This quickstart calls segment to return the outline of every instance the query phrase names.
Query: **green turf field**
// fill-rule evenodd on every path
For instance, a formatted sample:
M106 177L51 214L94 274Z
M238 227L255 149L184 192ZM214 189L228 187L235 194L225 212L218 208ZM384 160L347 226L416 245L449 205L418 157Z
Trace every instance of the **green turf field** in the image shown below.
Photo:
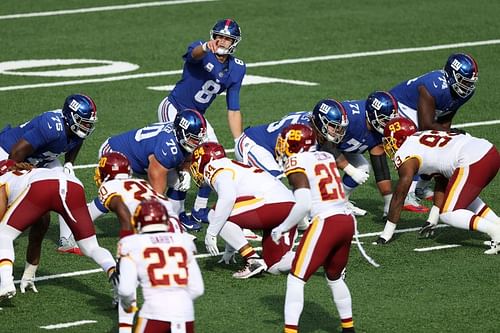
M169 93L147 88L176 84L182 68L181 56L191 41L208 38L209 30L218 18L235 17L242 29L243 39L236 54L247 63L247 75L300 82L246 85L241 90L241 109L246 125L254 125L278 119L287 112L311 109L319 99L330 97L340 100L365 98L371 91L389 88L402 81L442 67L451 52L470 52L479 63L480 77L476 94L459 112L453 122L457 124L498 120L500 69L500 1L399 1L394 0L362 1L315 0L305 1L226 0L98 11L25 17L19 14L131 4L133 0L69 0L65 1L3 0L0 4L0 125L21 123L44 111L59 108L67 95L77 92L88 94L97 104L99 121L96 130L85 144L77 160L78 165L96 164L97 149L108 136L156 121L158 103ZM372 178L351 197L370 213L357 221L366 251L382 266L378 269L368 264L353 245L347 279L352 295L355 326L358 332L500 332L499 287L500 257L483 255L485 235L448 228L439 229L436 239L419 240L415 231L398 233L394 242L384 247L370 245L377 238L374 233L382 230L382 201ZM93 321L87 324L55 330L59 332L117 332L117 315L111 307L110 287L103 272L56 278L56 274L85 271L97 268L90 259L57 253L58 227L54 220L44 245L42 263L37 276L50 278L36 283L40 294L19 294L11 300L0 304L0 332L45 332L44 326L81 321ZM207 292L196 302L196 332L281 332L286 277L266 275L246 281L235 280L230 275L241 265L221 266L215 258L200 257L200 262ZM300 322L301 332L339 332L340 321L322 274L318 272L306 286L304 310ZM103 61L137 64L137 69L128 72L82 76L39 76L29 72L58 70L102 65ZM234 145L226 123L225 98L220 96L206 113L221 142L228 150ZM98 241L114 253L119 227L112 215L96 221ZM95 59L94 63L56 66L46 62L39 68L7 68L5 62L43 59ZM487 138L498 146L500 142L500 124L494 123L464 128L472 134ZM481 197L500 212L500 183L498 176ZM15 277L21 279L27 238L23 236L16 241ZM77 169L77 175L85 184L89 200L96 194L92 167ZM425 219L424 215L404 213L400 229L417 228ZM451 244L461 246L442 250L416 253L415 249ZM200 254L205 254L202 231L197 243ZM192 190L187 205L189 209L195 194Z

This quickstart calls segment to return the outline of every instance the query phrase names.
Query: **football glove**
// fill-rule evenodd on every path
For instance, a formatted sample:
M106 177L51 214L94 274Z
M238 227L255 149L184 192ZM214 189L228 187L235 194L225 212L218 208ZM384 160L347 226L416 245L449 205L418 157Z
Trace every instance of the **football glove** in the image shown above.
M362 170L353 166L354 165L349 164L343 169L345 173L346 173L357 183L360 185L364 183L368 180L369 176L369 174Z
M218 263L222 263L229 264L236 263L235 254L236 253L233 248L233 251L229 251L226 249L222 256L222 257L218 262Z
M419 234L421 238L432 238L435 234L436 225L431 223L427 221L421 227L419 231Z
M178 179L176 183L174 184L173 188L178 191L185 192L190 188L191 181L191 177L189 171L179 170L178 173Z
M21 293L25 293L27 291L31 290L35 293L38 293L38 291L34 283L34 279L29 279L23 278L20 283L20 289Z
M74 176L75 176L73 164L70 162L68 162L64 164L63 168L63 172L69 175Z
M217 246L217 236L212 235L207 232L205 238L205 245L208 252L211 256L216 256L219 254L219 250Z

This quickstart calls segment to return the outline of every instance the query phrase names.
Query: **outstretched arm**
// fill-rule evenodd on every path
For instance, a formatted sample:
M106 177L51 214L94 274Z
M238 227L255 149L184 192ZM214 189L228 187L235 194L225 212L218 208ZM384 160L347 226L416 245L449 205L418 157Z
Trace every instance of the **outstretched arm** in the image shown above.
M234 139L236 139L242 134L243 130L243 124L241 112L238 110L228 110L228 114L227 115L229 127L231 132Z

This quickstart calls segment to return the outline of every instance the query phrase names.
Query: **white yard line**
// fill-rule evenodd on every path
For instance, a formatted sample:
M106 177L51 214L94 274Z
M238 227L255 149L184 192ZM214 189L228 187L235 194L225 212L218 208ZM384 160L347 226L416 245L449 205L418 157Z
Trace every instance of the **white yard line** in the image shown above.
M81 8L77 9L61 10L41 12L37 12L16 14L4 15L0 16L0 20L37 17L56 16L72 14L77 14L95 12L114 11L119 10L138 9L136 8L155 7L168 5L185 4L203 2L208 2L219 1L217 0L176 0L174 1L161 1L141 3L124 5L118 5L97 7Z
M425 252L437 250L452 248L459 247L462 245L456 244L449 244L451 245L446 245L430 247L422 248L415 248L414 251L419 252Z
M492 121L474 122L461 124L453 125L453 127L461 128L470 127L481 126L499 124L500 120L490 120ZM87 164L83 165L76 165L75 164L74 169L79 169L94 168L98 165L96 164ZM235 149L226 149L227 154L228 153L233 153Z
M251 63L247 64L247 67L260 67L289 64L345 59L361 57L375 56L391 54L397 54L417 52L424 52L454 48L480 46L500 44L500 38L494 40L490 40L438 45L410 48L391 49L375 51L350 53L337 55L331 55L310 57L261 62ZM91 79L66 81L47 83L39 83L23 85L8 86L0 87L0 91L10 91L60 86L77 85L91 83L97 83L146 78L147 77L155 77L181 74L183 70L166 71L125 75L111 77Z
M66 323L62 323L44 326L40 326L40 328L48 330L58 329L71 327L97 323L97 321L93 320L82 320L80 321L70 322Z

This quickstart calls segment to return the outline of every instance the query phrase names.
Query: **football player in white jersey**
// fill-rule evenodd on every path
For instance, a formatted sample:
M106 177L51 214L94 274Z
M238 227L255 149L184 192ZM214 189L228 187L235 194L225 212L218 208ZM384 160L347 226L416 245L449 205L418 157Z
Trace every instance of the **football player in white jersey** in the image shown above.
M304 286L312 275L323 265L327 281L341 320L342 332L354 332L350 291L344 281L342 274L347 264L352 240L355 229L355 223L345 196L340 175L336 165L335 157L331 153L320 151L315 151L316 138L312 129L306 125L296 124L287 127L281 132L276 145L277 160L284 166L284 171L294 191L295 203L290 214L302 217L309 213L312 217L311 224L303 236L297 249L287 281L287 288L285 302L285 324L284 333L295 333L299 332L298 325L304 302ZM297 224L297 218L288 219L272 230L272 239L278 243L282 236Z
M120 278L119 291L121 306L126 312L133 313L137 311L136 300L136 287L139 282L143 292L144 301L138 316L135 332L146 333L168 333L172 332L187 333L194 333L194 308L193 301L204 293L204 286L200 269L194 257L195 247L191 237L186 233L176 232L177 221L170 218L164 205L153 198L142 201L135 210L132 221L138 234L127 236L121 239L118 246Z
M289 214L291 208L294 204L294 197L290 190L275 177L261 169L255 168L227 158L223 147L215 142L208 142L200 145L193 152L191 168L192 177L198 186L208 184L217 194L218 198L214 209L208 212L209 225L206 232L205 243L208 251L213 255L220 254L217 245L217 235L233 248L238 250L246 262L245 267L232 275L236 278L246 278L259 274L268 268L268 272L276 274L290 269L293 256L292 249L296 228L292 228L278 245L273 242L270 236L271 229L281 223ZM263 230L262 243L262 260L245 238L241 228L256 229Z
M485 254L495 254L500 252L500 218L478 196L483 189L494 179L500 167L500 156L494 145L488 141L465 134L431 130L417 132L416 126L409 120L405 118L395 118L386 125L384 132L384 148L389 157L391 157L398 171L399 180L391 201L388 217L384 230L376 242L383 245L391 240L396 226L399 221L402 203L409 189L414 174L423 174L432 176L436 179L435 203L440 209L440 220L454 227L467 230L475 230L486 233L492 238L491 247ZM426 222L420 233L430 233L435 225Z
M132 171L127 157L121 153L117 152L110 152L103 155L100 159L95 171L94 179L99 190L98 197L100 204L108 210L114 212L118 218L120 225L120 239L135 232L130 223L132 215L136 208L144 199L155 198L167 209L171 222L173 228L178 232L182 232L182 227L175 214L171 205L164 196L155 191L149 183L143 179L135 179L131 178ZM120 307L118 307L119 329L119 333L128 333L132 331L134 313L127 313Z
M75 177L60 170L43 168L33 169L29 163L16 163L10 160L0 162L0 294L0 299L13 297L17 292L13 281L14 241L24 230L38 222L47 211L53 211L61 215L70 228L83 254L92 258L106 273L115 287L117 282L116 263L109 251L99 246L96 238L94 226L86 208L85 192L82 183ZM32 267L30 271L23 274L23 279L31 282L26 287L36 291L33 283L37 267ZM30 273L29 279L25 276Z

